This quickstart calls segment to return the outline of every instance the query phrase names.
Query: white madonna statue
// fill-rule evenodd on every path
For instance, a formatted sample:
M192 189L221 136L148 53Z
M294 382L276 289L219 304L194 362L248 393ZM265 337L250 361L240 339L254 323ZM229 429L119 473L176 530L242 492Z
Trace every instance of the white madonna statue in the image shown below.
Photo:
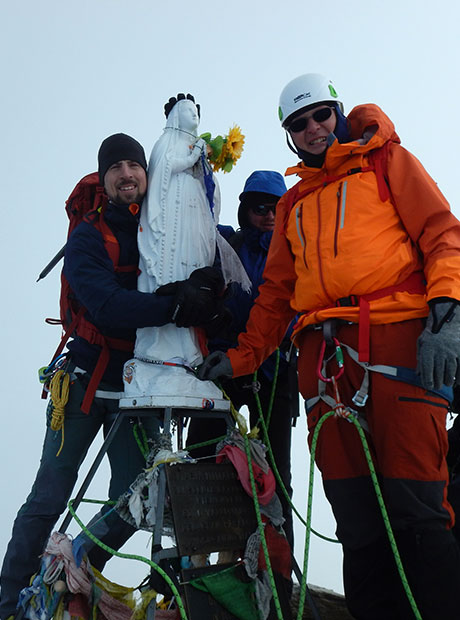
M199 110L191 97L177 100L169 112L165 129L153 148L148 167L148 190L142 206L138 236L138 243L140 255L138 286L139 291L152 293L164 284L187 279L194 270L213 265L217 248L220 255L222 272L226 282L239 281L245 289L249 286L246 274L236 254L216 230L220 209L220 192L206 157L206 143L197 137ZM198 380L190 369L203 361L197 329L193 328L177 327L173 322L161 327L138 328L133 360L127 361L124 371L125 397L142 396L185 395L209 399L222 398L222 393L213 383Z

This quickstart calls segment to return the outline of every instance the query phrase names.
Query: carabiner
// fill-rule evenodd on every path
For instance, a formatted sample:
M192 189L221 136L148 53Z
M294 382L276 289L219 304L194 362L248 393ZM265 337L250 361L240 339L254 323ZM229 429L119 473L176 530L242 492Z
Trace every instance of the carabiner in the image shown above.
M339 379L343 374L344 372L344 360L342 350L339 342L337 338L333 337L332 339L335 346L335 356L337 364L339 369L338 373L334 377L335 380ZM326 347L326 341L324 338L321 345L320 352L317 367L317 375L320 380L324 382L332 382L332 378L325 377L322 373L322 369Z

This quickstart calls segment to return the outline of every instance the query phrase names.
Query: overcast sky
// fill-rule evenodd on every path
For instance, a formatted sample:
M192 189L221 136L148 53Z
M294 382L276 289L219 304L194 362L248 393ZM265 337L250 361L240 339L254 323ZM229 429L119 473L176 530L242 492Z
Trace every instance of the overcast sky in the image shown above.
M60 337L59 328L45 325L44 318L58 316L59 268L39 284L34 283L40 270L64 243L68 226L63 203L78 179L97 168L96 153L103 138L120 130L136 137L145 147L147 158L164 125L163 104L177 92L192 92L201 106L201 131L224 134L236 122L247 138L243 156L232 173L218 176L222 195L222 223L236 225L237 198L248 175L257 168L283 171L297 160L287 147L277 117L278 95L287 82L301 73L322 72L332 79L347 112L359 103L376 102L392 119L403 144L420 159L451 203L454 213L460 214L459 172L457 158L460 130L458 121L459 5L453 0L372 0L280 2L275 0L168 2L149 0L26 0L16 3L1 0L0 41L2 95L0 99L3 223L0 242L3 290L0 307L2 335L2 401L0 553L3 557L14 515L29 491L37 468L43 437L46 405L41 399L36 370L48 362ZM339 546L314 539L308 581L342 591ZM304 515L308 460L304 422L295 428L293 448L295 503ZM109 564L107 575L127 585L136 584L147 571L128 560ZM313 528L331 536L334 532L334 522L317 483L313 516ZM108 472L103 469L90 497L104 498ZM302 565L304 530L296 529L296 557ZM141 542L126 545L126 551L150 554L144 537Z

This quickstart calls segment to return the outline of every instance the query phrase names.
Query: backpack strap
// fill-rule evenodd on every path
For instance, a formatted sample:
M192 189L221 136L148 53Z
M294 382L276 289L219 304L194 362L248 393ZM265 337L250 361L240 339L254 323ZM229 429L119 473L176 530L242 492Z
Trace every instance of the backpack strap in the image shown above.
M299 186L303 182L300 180L283 195L283 206L284 210L283 217L283 224L279 234L286 235L289 216L295 204L298 200L300 194L300 190Z
M372 150L369 155L369 162L371 166L375 171L380 199L384 202L388 200L394 202L389 182L388 167L388 159L391 146L391 142L389 139L382 147Z
M96 391L107 368L110 358L110 348L127 351L131 351L132 347L132 343L124 340L105 337L101 335L103 341L100 355L93 371L82 402L81 409L83 413L88 414L94 399Z
M132 351L133 342L109 337L104 335L88 321L83 317L86 311L83 307L83 313L79 310L78 315L80 315L76 328L77 334L86 340L91 344L95 344L101 346L101 351L87 387L81 407L83 413L88 414L90 410L97 389L107 368L110 358L110 349L126 351ZM97 209L97 217L91 218L91 223L98 229L102 236L105 248L113 264L115 272L130 272L138 270L138 265L133 265L119 266L120 247L117 239L104 218L105 208L107 203L104 201L101 208Z
M89 213L84 218L87 222L92 224L101 234L105 248L114 266L115 272L129 272L138 271L138 265L119 265L120 251L119 243L106 221L104 217L107 201L103 199L102 205Z
M87 387L81 409L85 414L89 413L97 388L107 368L110 357L110 349L125 351L132 351L133 342L121 339L108 337L104 335L89 321L84 317L87 311L85 307L80 305L70 321L52 358L54 360L61 354L70 337L75 333L89 343L101 346L101 351ZM120 250L118 241L103 217L107 201L102 191L95 196L93 205L94 209L84 216L84 220L97 228L102 236L105 248L113 264L115 272L129 272L138 271L138 265L118 266ZM43 389L42 398L46 398L47 394ZM63 324L62 320L58 323Z

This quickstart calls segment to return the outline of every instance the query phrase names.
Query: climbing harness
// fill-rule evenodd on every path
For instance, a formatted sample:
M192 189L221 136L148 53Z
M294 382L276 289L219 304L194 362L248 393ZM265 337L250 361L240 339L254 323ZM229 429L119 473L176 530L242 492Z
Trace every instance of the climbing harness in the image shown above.
M49 391L49 384L54 374L60 369L64 367L67 362L67 354L65 353L57 356L48 366L44 366L39 368L38 372L39 376L39 382L43 384L45 390Z
M323 339L320 350L317 367L317 374L319 379L324 382L330 382L334 383L343 375L344 369L344 361L342 352L340 344L336 337L333 337L332 340L335 346L335 357L339 368L339 372L334 376L330 377L326 377L323 373L324 358L327 344L326 338Z

